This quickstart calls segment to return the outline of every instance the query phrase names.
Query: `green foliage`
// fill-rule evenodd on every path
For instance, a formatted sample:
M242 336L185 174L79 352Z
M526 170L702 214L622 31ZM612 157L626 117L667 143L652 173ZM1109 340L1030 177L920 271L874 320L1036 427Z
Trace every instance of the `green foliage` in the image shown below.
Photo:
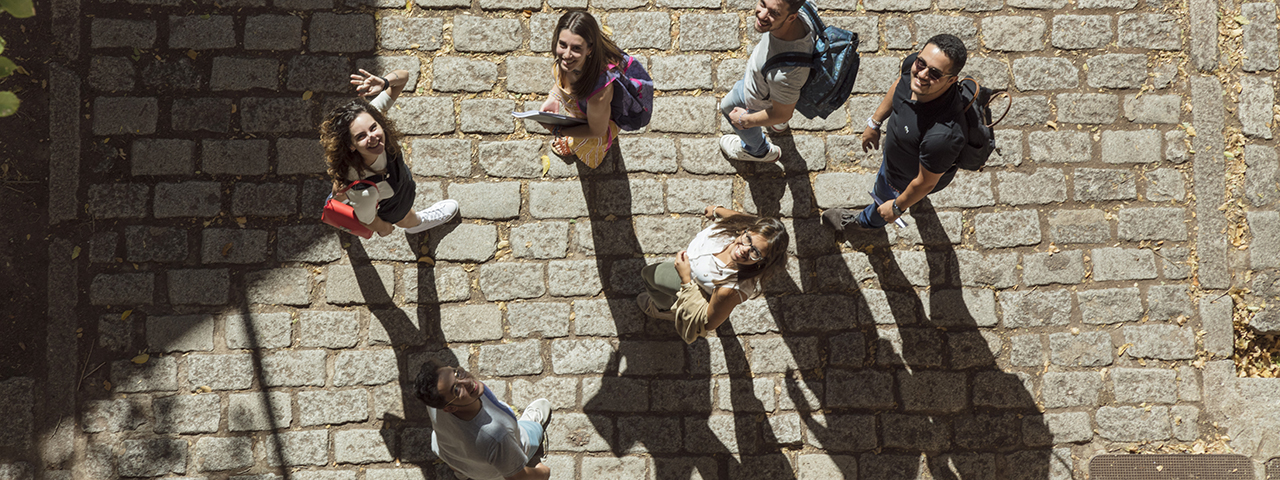
M15 18L27 18L35 15L33 0L0 0L0 10L6 11Z
M0 0L0 11L7 12L15 18L27 18L35 15L33 0ZM6 117L15 114L21 102L13 92L5 91L0 93L0 117ZM21 69L16 64L6 57L0 57L0 80ZM0 54L4 51L5 43L4 39L0 37Z
M16 113L20 102L16 95L11 92L0 92L0 117L5 117Z

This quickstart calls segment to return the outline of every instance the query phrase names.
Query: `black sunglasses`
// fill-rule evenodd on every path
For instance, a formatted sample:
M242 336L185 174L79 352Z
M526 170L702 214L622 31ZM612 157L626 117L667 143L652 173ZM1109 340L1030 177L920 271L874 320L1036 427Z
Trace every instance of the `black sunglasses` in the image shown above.
M947 76L955 76L955 74L945 74L940 70L934 67L928 66L923 59L918 56L915 60L914 65L917 70L925 70L928 78L932 81L936 81Z

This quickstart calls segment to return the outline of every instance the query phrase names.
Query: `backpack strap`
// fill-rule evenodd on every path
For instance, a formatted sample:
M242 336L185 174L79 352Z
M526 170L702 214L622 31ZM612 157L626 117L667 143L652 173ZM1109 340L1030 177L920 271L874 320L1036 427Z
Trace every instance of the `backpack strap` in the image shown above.
M816 63L814 54L794 52L785 52L774 56L767 59L761 70L763 72L778 68L787 67L801 67L814 68Z
M989 125L989 127L993 127L1001 122L1007 115L1011 108L1012 98L1007 91L1000 91L993 94L993 99L995 96L1004 95L1007 100L1006 106L1003 112L998 119L994 120L992 124Z
M991 124L986 125L986 127L993 127L1001 122L1007 115L1011 108L1012 98L1007 91L1002 91L993 93L992 98L1003 94L1007 99L1006 107L998 119L994 120ZM978 81L972 77L966 76L957 83L962 83L967 80L974 84L974 95L962 111L962 113L968 110L978 98L981 87ZM988 100L987 108L990 108L991 99Z
M818 14L816 8L811 1L807 1L801 6L800 13L809 17L816 31L813 33L825 43L827 40L826 31L826 26Z

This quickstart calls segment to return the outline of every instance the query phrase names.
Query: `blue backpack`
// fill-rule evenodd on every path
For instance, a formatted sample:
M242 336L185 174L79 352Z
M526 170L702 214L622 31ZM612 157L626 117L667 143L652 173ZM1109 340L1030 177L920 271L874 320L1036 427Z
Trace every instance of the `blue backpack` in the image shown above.
M783 53L767 59L761 71L784 67L809 67L811 72L802 88L795 109L806 117L826 119L832 112L842 107L850 95L855 82L860 60L857 50L859 42L857 34L843 29L825 26L811 2L806 2L801 9L800 14L808 17L816 30L815 52L809 54L798 52Z
M586 113L588 100L611 82L616 83L611 104L611 118L623 131L635 131L643 128L650 123L653 107L654 83L642 65L632 57L624 53L621 65L610 65L600 77L589 95L581 96L578 102L581 111Z

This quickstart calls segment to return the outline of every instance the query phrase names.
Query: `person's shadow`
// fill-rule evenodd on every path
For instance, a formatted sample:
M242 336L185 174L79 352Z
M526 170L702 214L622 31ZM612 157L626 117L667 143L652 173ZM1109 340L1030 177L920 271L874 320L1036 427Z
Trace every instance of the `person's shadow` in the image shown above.
M1031 393L1031 376L1004 372L995 361L1004 346L998 334L994 294L975 282L963 282L955 248L960 231L946 228L928 199L917 205L907 219L915 225L892 235L922 245L923 251L894 249L888 231L850 232L837 238L817 219L812 186L804 159L784 153L780 169L752 167L763 175L746 176L755 210L762 216L791 216L796 257L791 272L766 285L767 306L793 362L784 376L781 391L800 416L806 444L822 448L829 456L820 469L802 458L796 469L849 478L912 479L930 475L934 478L994 478L1049 479L1051 472L1071 471L1070 459L1051 458L1052 437ZM765 423L765 438L788 438L788 421ZM774 138L788 154L796 152L790 137ZM849 242L855 251L841 254L835 241ZM754 350L769 339L749 340ZM750 478L783 478L769 473ZM739 362L756 364L744 355Z

